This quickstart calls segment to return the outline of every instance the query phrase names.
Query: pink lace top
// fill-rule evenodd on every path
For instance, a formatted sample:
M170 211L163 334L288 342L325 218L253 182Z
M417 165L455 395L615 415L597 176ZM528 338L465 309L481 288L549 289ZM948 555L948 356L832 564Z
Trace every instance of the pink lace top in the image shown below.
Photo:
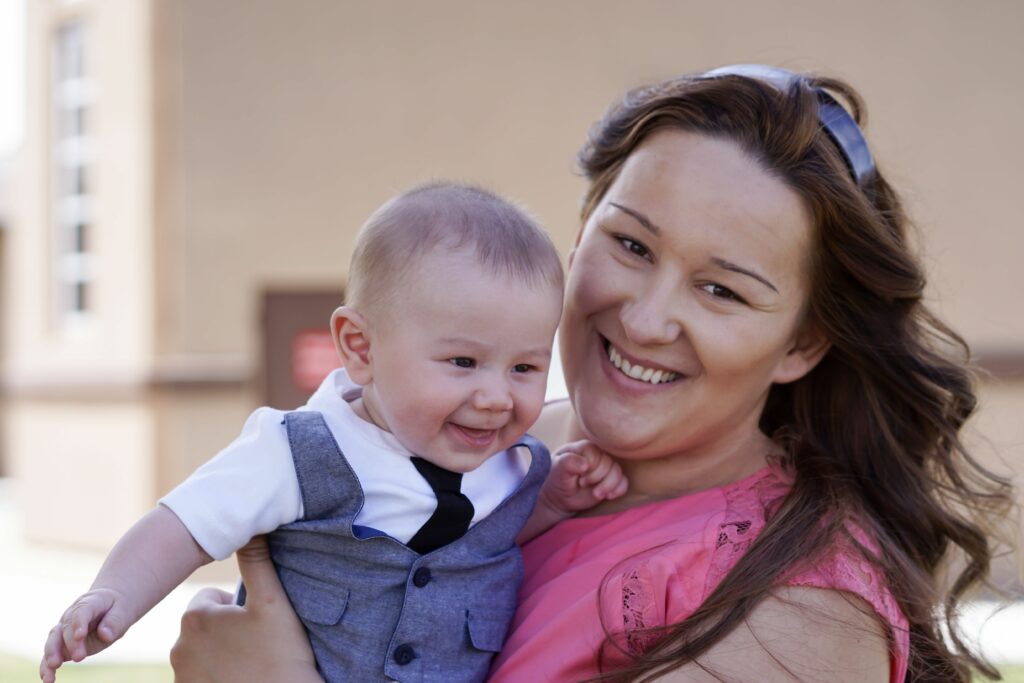
M640 629L680 622L695 611L761 531L765 523L765 508L785 494L789 486L779 472L767 466L745 479L720 487L607 515L569 519L529 543L523 550L526 574L519 605L505 646L495 663L489 680L494 683L578 681L598 674L596 654L605 638L598 612L599 603L608 630L621 633L626 648L639 654L650 644ZM904 681L909 645L906 620L878 573L853 548L838 546L821 561L787 579L788 584L846 591L869 603L890 632L891 682ZM872 547L864 534L854 528L853 534L861 544Z

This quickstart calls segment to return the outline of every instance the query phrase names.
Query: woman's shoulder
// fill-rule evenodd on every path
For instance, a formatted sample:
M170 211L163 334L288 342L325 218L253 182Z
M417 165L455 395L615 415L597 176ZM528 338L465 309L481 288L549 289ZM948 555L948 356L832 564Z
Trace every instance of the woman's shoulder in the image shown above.
M910 647L907 638L908 622L892 592L880 567L870 558L877 550L877 543L857 522L849 521L835 537L831 547L815 560L798 565L785 580L786 586L825 589L856 597L869 605L876 616L888 626L893 638L894 651L905 656Z
M781 587L761 602L719 642L701 656L699 664L690 662L657 678L658 683L695 682L730 680L829 680L836 683L903 680L892 666L886 635L882 626L859 599L835 591L796 587Z

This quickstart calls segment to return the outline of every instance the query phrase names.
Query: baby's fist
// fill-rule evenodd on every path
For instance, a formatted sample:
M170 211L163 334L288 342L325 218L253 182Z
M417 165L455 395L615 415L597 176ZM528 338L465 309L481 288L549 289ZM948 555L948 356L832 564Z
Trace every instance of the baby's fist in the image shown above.
M49 633L40 667L40 679L46 683L54 683L56 670L66 661L81 661L88 656L104 649L123 635L128 626L127 621L117 608L118 593L109 589L93 589L78 598L65 612L58 623Z
M588 509L602 501L616 499L625 494L628 488L628 481L619 464L610 456L589 441L579 441L567 444L557 450L553 457L552 473L547 483L549 502L567 512L577 512Z

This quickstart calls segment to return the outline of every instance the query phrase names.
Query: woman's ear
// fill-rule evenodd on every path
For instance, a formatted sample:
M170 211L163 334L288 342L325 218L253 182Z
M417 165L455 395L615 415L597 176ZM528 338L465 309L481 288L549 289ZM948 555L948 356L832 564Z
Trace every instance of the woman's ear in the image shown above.
M372 359L369 330L366 319L357 311L347 306L341 306L334 311L331 318L331 332L339 358L353 382L359 385L367 385L372 379Z
M831 347L831 343L820 331L817 326L808 324L803 326L803 330L796 335L792 346L780 362L773 375L773 383L784 384L798 380L810 372L820 361Z

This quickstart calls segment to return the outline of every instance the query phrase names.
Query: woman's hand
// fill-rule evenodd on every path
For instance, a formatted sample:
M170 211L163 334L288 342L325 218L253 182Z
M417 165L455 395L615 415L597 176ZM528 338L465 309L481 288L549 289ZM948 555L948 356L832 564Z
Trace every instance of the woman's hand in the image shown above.
M236 553L239 569L247 594L245 606L236 606L231 594L214 589L204 589L195 596L183 616L179 638L170 655L176 683L246 683L259 680L322 683L304 628L293 611L270 560L268 547L264 537L256 537Z

